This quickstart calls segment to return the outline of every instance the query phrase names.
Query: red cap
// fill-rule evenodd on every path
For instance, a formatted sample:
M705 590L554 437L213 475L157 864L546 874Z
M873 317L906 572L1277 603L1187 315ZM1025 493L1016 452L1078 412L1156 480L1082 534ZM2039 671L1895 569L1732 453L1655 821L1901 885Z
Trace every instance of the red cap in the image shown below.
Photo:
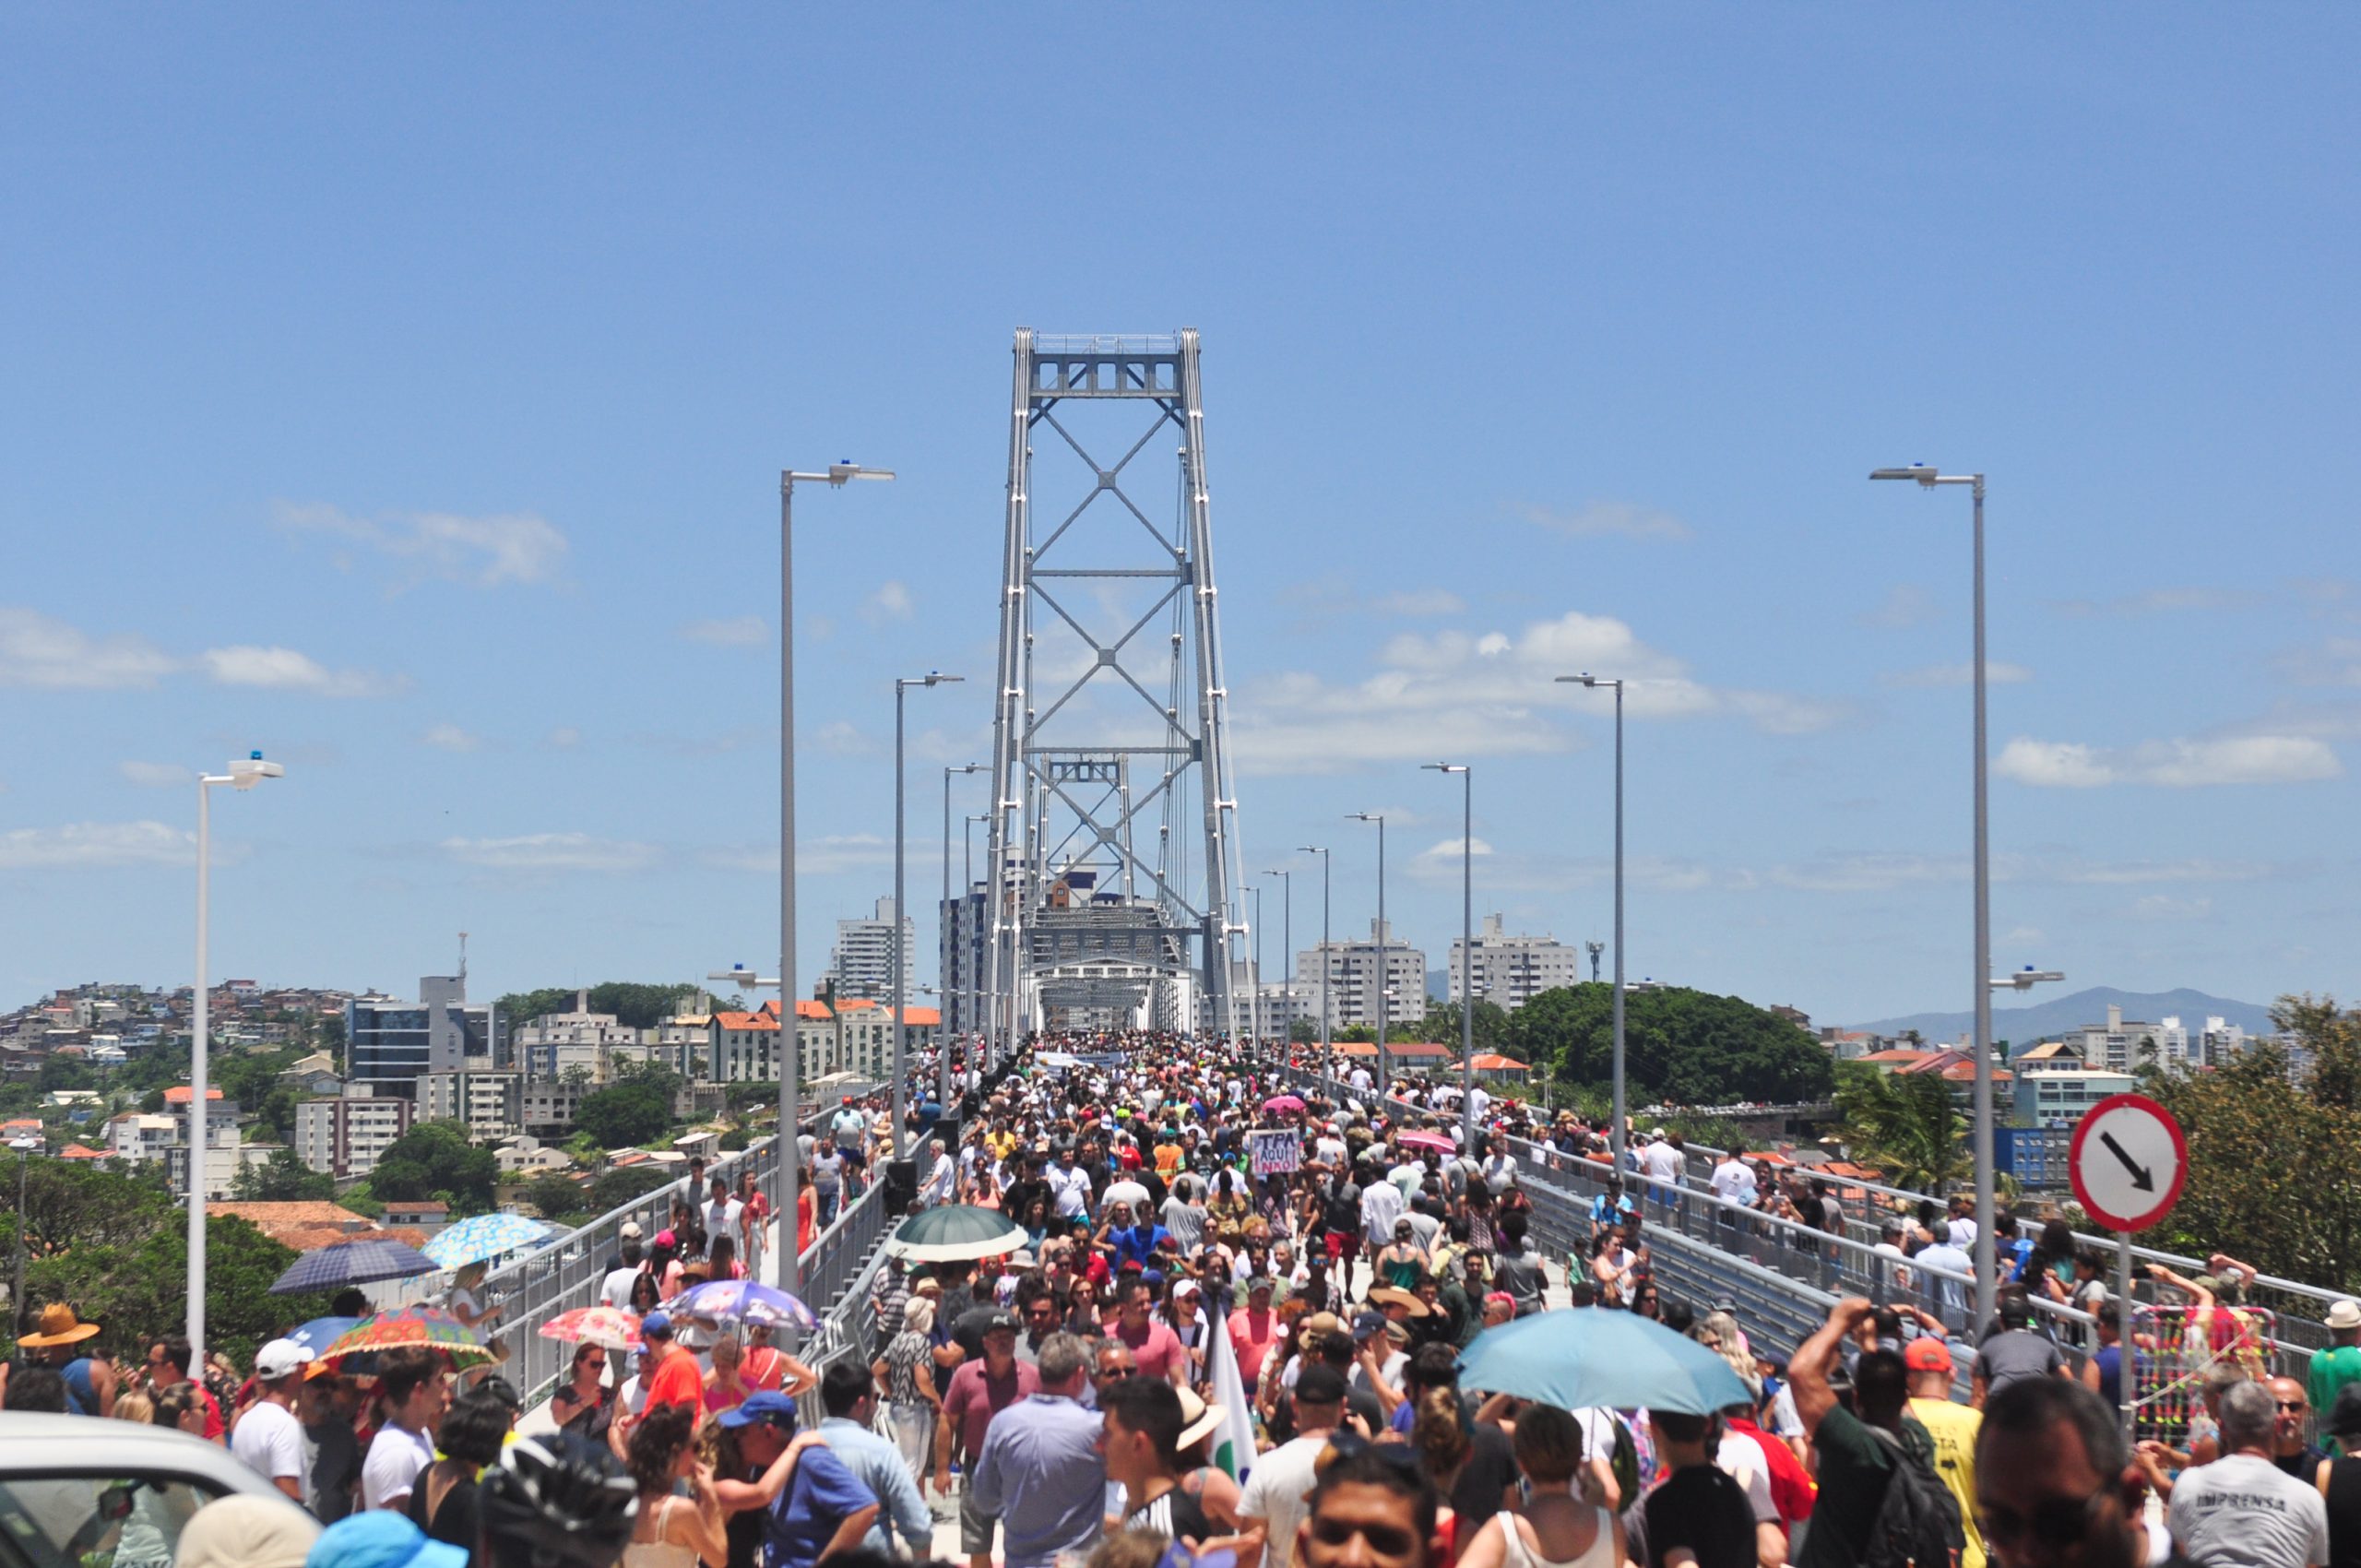
M1914 1338L1904 1350L1905 1368L1915 1372L1953 1372L1954 1365L1947 1342L1938 1336L1928 1335Z

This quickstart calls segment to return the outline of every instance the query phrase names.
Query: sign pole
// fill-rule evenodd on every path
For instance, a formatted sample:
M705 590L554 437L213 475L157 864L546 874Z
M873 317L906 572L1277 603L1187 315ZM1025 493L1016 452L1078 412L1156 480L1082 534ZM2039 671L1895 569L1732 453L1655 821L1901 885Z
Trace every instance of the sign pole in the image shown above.
M2131 1231L2118 1230L2117 1310L2118 1321L2118 1389L2120 1427L2127 1447L2135 1441L2137 1402L2133 1330L2132 1263Z
M2127 1442L2136 1431L2137 1385L2132 1294L2131 1234L2160 1222L2176 1205L2188 1171L2189 1154L2185 1134L2165 1107L2141 1094L2122 1094L2106 1098L2089 1109L2075 1127L2070 1156L2073 1189L2085 1212L2095 1224L2115 1232L2118 1240L2116 1304L2118 1322L2118 1419Z

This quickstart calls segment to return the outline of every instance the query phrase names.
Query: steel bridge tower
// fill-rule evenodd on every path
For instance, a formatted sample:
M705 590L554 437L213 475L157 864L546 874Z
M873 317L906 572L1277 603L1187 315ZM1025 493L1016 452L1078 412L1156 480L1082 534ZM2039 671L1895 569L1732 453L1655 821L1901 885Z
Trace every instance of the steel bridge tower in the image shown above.
M1232 993L1242 879L1208 506L1198 336L1051 336L1019 328L1015 339L991 777L990 1033L1003 1052L1033 1028L1130 1022L1237 1032L1240 1014ZM1177 441L1177 469L1169 510L1141 502L1162 469L1150 456L1161 437Z

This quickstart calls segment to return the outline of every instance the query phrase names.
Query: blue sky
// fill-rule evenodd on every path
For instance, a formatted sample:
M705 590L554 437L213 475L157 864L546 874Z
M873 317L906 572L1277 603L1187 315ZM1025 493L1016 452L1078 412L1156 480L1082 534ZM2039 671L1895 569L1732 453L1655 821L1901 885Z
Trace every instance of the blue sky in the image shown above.
M971 683L912 695L913 902L936 885L941 771L983 750L996 607L1010 331L1203 331L1213 505L1251 866L1333 843L1337 929L1369 919L1375 844L1347 811L1392 812L1395 928L1440 962L1457 923L1456 792L1417 761L1476 761L1478 908L1572 941L1607 932L1609 755L1599 706L1548 681L1578 668L1628 673L1631 969L1845 1020L1969 1000L1966 498L1866 483L1869 467L1918 460L1989 471L1995 959L2132 989L2361 991L2350 897L2361 719L2361 572L2339 459L2356 427L2356 132L2346 70L2361 25L2346 8L1563 6L1450 16L1411 7L647 9L11 7L0 15L0 1005L82 980L187 978L195 770L257 745L289 765L284 784L217 801L216 974L406 991L469 933L478 989L699 975L775 944L776 472L850 456L904 477L799 503L803 975L825 964L831 926L889 888L891 679L939 666ZM1297 877L1299 945L1318 909Z

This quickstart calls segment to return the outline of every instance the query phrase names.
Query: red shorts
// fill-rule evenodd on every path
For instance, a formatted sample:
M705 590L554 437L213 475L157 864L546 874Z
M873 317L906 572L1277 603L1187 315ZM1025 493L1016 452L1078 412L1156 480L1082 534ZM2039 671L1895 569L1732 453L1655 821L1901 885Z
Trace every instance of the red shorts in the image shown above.
M1332 1263L1341 1260L1348 1263L1358 1255L1359 1239L1357 1234L1337 1232L1332 1229L1325 1234L1326 1255Z

